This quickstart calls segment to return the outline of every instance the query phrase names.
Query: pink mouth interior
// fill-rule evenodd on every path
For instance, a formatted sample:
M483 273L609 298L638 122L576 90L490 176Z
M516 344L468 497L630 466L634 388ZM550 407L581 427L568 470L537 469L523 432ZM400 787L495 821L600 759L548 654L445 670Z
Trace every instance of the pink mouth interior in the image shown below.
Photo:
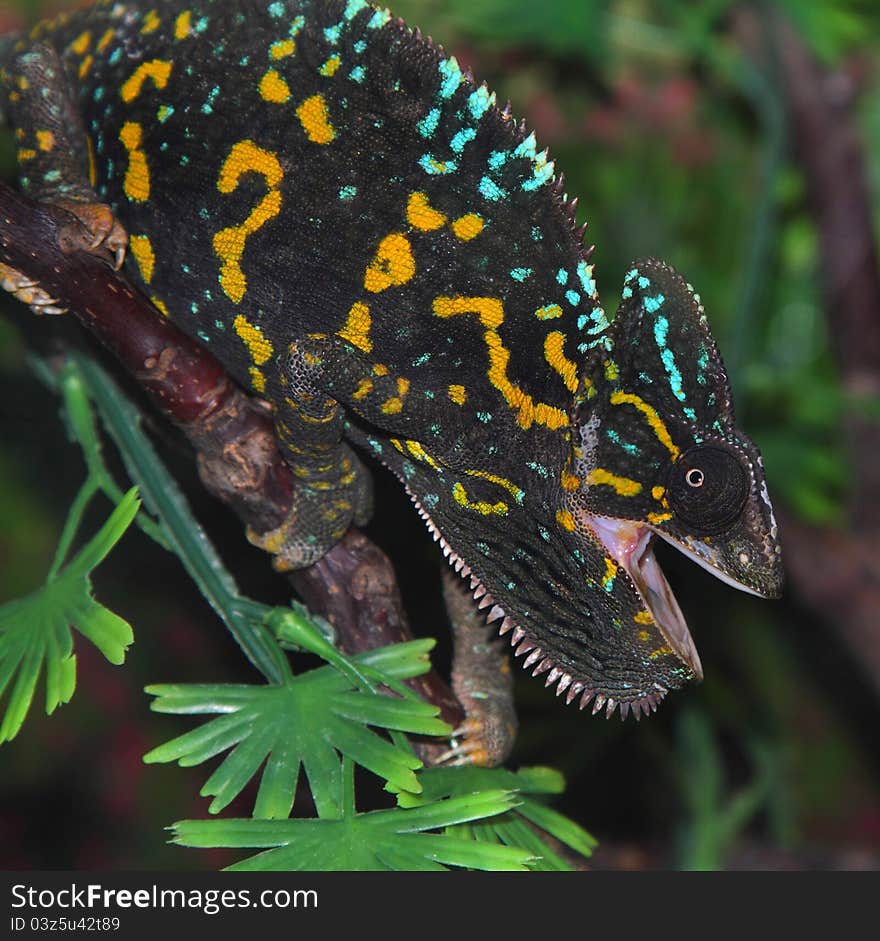
M699 656L680 608L663 573L656 560L653 550L654 533L646 526L637 523L592 516L586 521L609 554L628 573L661 633L674 652L691 667L696 677L701 679L703 674Z

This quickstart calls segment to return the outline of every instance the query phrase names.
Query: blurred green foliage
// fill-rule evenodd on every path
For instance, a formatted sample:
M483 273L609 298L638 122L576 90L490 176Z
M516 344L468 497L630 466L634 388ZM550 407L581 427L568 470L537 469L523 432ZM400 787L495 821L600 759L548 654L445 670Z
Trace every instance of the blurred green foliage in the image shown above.
M740 420L764 452L771 495L802 521L845 526L849 465L841 428L847 409L879 410L877 402L854 402L842 392L831 353L822 301L816 227L807 205L801 171L792 157L777 65L771 57L746 55L737 36L737 2L717 0L395 0L393 10L450 50L524 117L550 151L590 225L599 289L611 309L632 258L657 254L680 269L697 288L729 367ZM518 690L523 720L517 760L561 766L571 784L565 809L610 845L633 841L663 865L723 866L746 837L779 849L876 843L880 836L875 701L832 633L789 600L773 605L736 594L677 558L662 559L701 649L708 681L671 699L656 717L638 726L602 723L564 708L531 680ZM35 584L73 488L56 463L54 474L21 470L30 461L44 467L59 427L47 421L53 411L27 377L18 333L0 318L0 411L4 452L0 462L0 602ZM822 63L861 75L854 115L864 144L876 218L880 188L880 74L880 5L872 0L757 0L758 23L769 10L787 14ZM188 641L199 679L216 679L208 664L219 655L198 602L154 599L157 562L146 547L129 571L118 571L145 660L162 663L179 636L156 626L172 618ZM410 565L400 569L414 621L431 623L433 545L400 516ZM8 800L52 781L50 764L41 780L34 755L52 740L42 725L21 734L2 760ZM177 807L189 799L151 767L153 791ZM46 0L7 0L7 8L33 17ZM144 796L138 820L184 816L158 809ZM386 514L408 513L407 501L387 495L380 507ZM259 555L230 562L236 574L260 569ZM166 734L140 717L140 732L153 746ZM35 333L26 313L9 303L7 319ZM11 147L0 135L0 170L11 175ZM116 866L126 855L107 846L101 858ZM136 690L157 678L155 668L130 685ZM227 530L230 554L239 546L234 525ZM180 856L164 855L156 865L180 865ZM26 846L20 858L39 861L39 852ZM153 650L142 622L158 631ZM44 419L42 435L34 427L34 414ZM72 712L53 721L76 723ZM85 704L82 722L95 719Z

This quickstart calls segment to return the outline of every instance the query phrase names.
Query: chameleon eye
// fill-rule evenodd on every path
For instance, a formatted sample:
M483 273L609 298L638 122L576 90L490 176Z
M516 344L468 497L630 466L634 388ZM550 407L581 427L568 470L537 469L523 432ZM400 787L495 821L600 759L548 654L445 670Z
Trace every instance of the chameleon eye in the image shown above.
M670 505L678 519L696 534L705 535L718 534L728 528L740 514L747 498L749 486L748 476L739 459L729 451L720 447L707 445L694 447L683 454L673 466L668 491Z

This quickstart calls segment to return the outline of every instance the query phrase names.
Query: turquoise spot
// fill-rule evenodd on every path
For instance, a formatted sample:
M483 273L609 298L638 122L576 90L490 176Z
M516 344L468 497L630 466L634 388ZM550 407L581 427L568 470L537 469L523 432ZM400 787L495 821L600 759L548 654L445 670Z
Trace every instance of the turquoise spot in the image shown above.
M274 2L269 5L268 10L269 13L272 17L277 18L281 17L284 13L284 4L281 2Z
M637 277L638 273L637 269L634 268L629 270L625 276L625 282L628 282L632 280Z
M305 19L302 15L295 17L291 24L289 31L290 37L295 37L301 30L305 24Z
M423 138L429 138L434 134L441 116L440 108L433 108L428 113L417 125L417 129Z
M584 330L588 322L588 318L586 314L581 314L577 320L577 326L579 330Z
M432 509L436 507L439 502L439 498L437 494L432 493L428 493L423 497L422 502L427 508Z
M170 105L162 105L157 112L157 118L160 123L164 123L174 112L174 107Z
M551 538L549 533L544 527L539 527L538 531L542 539L543 539L549 543Z
M638 277L638 284L641 289L647 289L650 285L650 280L643 276Z
M353 49L357 54L361 54L366 50L367 44L365 40L359 40L353 44Z
M665 300L664 294L659 294L653 297L646 297L643 302L646 310L650 313L655 313L662 305Z
M543 465L539 463L532 462L528 462L526 465L527 467L535 472L540 476L544 478L548 478L548 472L547 468Z
M353 68L349 74L349 78L358 83L362 83L365 77L365 70L362 66L358 65Z
M104 86L97 86L93 93L93 98L95 101L99 101L103 99L105 92Z
M468 108L474 120L479 120L492 104L492 96L483 85L469 96L468 101Z
M325 28L323 32L326 39L329 43L335 44L338 42L341 31L341 24L337 24L333 26Z
M225 331L226 325L221 319L216 319L214 323L217 330L220 331Z
M509 158L510 154L503 151L493 151L488 157L487 162L489 167L494 170L500 169Z
M420 356L412 362L412 366L414 367L422 365L428 362L431 356L431 352L426 352Z
M239 64L242 68L248 66L250 59L249 55L245 55L239 60Z
M390 21L391 15L387 9L380 9L375 12L370 20L367 24L367 28L376 29L380 28Z
M454 56L448 59L441 61L438 66L441 77L441 83L439 91L440 97L446 99L451 98L463 80L463 75Z
M197 335L202 341L206 343L210 342L210 338L208 334L202 330L197 331Z
M475 129L471 128L464 128L457 133L450 142L450 146L453 151L460 154L467 142L473 139L476 135Z
M339 191L339 198L342 200L350 200L354 198L357 193L357 188L352 185L343 186Z
M353 19L361 10L370 8L365 0L348 0L344 15L349 20Z
M622 296L624 300L632 298L633 294L632 288L628 286L624 286L622 293Z
M431 154L424 154L419 161L419 165L430 175L441 175L454 172L457 168L457 164L453 161L438 162Z
M560 268L557 273L556 278L557 282L561 285L565 285L567 283L569 276L568 272L564 269Z
M684 401L686 397L682 389L682 380L681 375L677 368L672 351L669 348L662 350L661 359L666 369L670 379L670 385L673 393L679 401Z
M200 34L206 30L209 24L209 17L202 17L197 21L193 27L193 31ZM277 6L281 7L283 13L283 4L277 4Z
M543 232L539 227L535 226L531 230L531 236L533 240L537 242L543 240Z
M525 158L532 160L536 160L536 140L533 132L515 148L513 156Z
M565 295L568 301L572 306L576 306L580 301L580 295L576 292L572 290L568 290Z
M59 169L55 169L48 172L44 175L44 180L48 182L54 182L60 179L61 174Z
M582 260L577 267L577 274L586 294L592 297L596 295L596 285L592 275L592 267Z
M110 65L115 65L119 62L122 57L122 47L118 45L111 54L108 60Z
M478 419L483 423L488 424L492 419L492 413L486 412L481 411L476 413Z
M663 348L666 346L669 324L667 319L661 316L656 319L654 326L654 331L655 339L659 347Z
M193 314L197 314L199 310L199 306L196 302L192 302L190 307L191 311Z
M688 407L684 407L683 410L685 414L692 422L696 422L696 413L693 408Z
M615 444L631 455L637 456L640 452L638 447L630 443L623 442L616 431L612 429L608 429L606 433L607 437Z
M510 271L510 276L516 281L523 282L532 275L534 269L528 268L515 268Z
M507 197L508 193L495 183L490 177L484 176L481 180L478 188L480 193L487 199L491 201L498 201Z

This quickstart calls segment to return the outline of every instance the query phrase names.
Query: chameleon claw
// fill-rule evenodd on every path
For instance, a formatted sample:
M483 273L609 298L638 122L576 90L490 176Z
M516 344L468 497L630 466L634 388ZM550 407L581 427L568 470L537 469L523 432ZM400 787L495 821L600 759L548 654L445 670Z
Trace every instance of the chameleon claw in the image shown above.
M115 217L109 207L101 203L93 203L68 199L59 201L56 205L72 215L75 220L61 227L58 240L63 251L68 254L78 251L84 251L103 258L118 271L124 261L128 244L128 236L126 230Z

